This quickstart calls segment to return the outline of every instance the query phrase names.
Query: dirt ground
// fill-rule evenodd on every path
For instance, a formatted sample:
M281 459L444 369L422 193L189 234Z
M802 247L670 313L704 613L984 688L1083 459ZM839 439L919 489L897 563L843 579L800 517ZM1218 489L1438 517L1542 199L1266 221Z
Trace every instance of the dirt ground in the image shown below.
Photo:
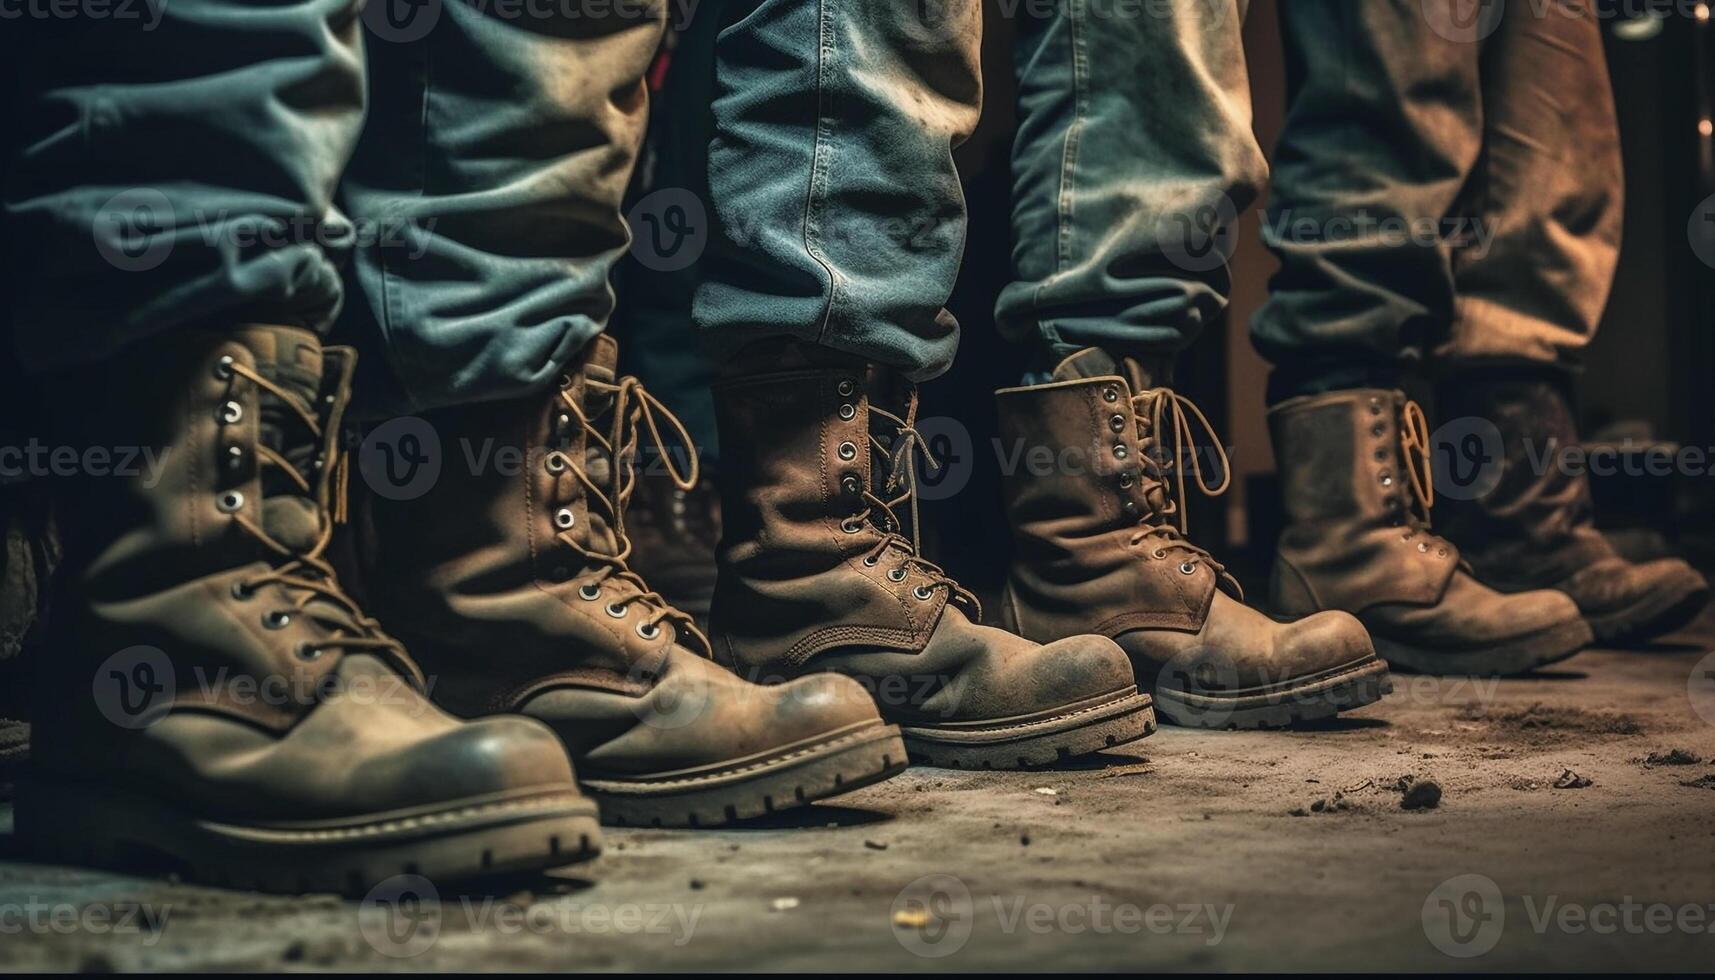
M1503 682L1399 676L1387 701L1313 732L1208 734L1171 729L1067 771L973 774L923 768L786 820L722 831L612 831L600 861L568 871L425 899L409 884L369 902L254 896L32 863L11 849L0 867L0 969L429 970L1273 970L1711 970L1715 963L1715 617L1647 651L1590 651L1544 675ZM0 847L9 839L10 810L0 810Z

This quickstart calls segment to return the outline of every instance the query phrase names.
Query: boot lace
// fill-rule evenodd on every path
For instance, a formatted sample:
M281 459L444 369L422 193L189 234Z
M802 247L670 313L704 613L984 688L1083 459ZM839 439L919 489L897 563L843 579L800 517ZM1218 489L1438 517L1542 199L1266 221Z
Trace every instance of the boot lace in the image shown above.
M1152 543L1151 557L1164 561L1172 552L1184 555L1179 569L1187 575L1194 573L1198 565L1207 563L1217 575L1228 579L1226 568L1205 549L1188 540L1189 515L1188 486L1193 486L1210 500L1225 493L1231 484L1230 461L1227 450L1204 413L1190 399L1168 388L1154 388L1132 395L1132 411L1140 441L1143 496L1147 505L1130 542L1133 546ZM1193 425L1201 429L1218 462L1221 478L1218 485L1210 482L1197 449L1197 432ZM1187 482L1187 468L1193 478Z
M282 474L306 496L315 496L319 527L315 543L307 550L297 550L279 541L259 522L239 511L231 515L238 525L280 560L269 572L240 580L233 588L245 597L268 585L280 585L292 599L289 609L271 611L266 618L269 625L282 626L295 614L304 614L333 635L326 641L305 643L297 651L301 659L312 660L331 650L374 652L420 684L422 675L400 642L387 635L340 586L333 566L324 556L335 531L327 492L317 489L306 475L285 456L259 441L254 447L260 464ZM226 364L234 376L243 378L275 397L322 448L321 459L336 459L338 419L324 419L292 393L242 363Z
M630 597L609 605L608 612L622 616L629 605L638 604L645 614L636 631L646 640L659 636L661 624L667 623L699 654L712 658L712 646L691 615L675 608L627 565L633 546L624 529L624 515L639 480L631 464L645 431L676 489L687 493L696 487L700 476L697 448L684 423L636 378L627 376L615 384L586 378L587 387L612 395L613 429L606 433L587 415L574 387L561 388L560 400L591 442L611 461L611 476L605 487L590 476L581 461L571 459L563 450L554 450L549 456L571 472L612 530L618 548L610 553L586 544L572 529L561 529L556 537L597 569L579 591L585 599L597 597L605 584L617 582ZM688 471L678 467L662 428L663 420L689 460Z
M1400 466L1403 472L1407 489L1398 499L1403 515L1402 521L1406 528L1402 538L1408 543L1422 536L1426 539L1418 543L1418 551L1427 552L1431 546L1438 545L1437 556L1446 556L1446 543L1433 534L1431 517L1434 504L1433 463L1430 427L1425 413L1417 401L1406 399L1400 409L1399 432ZM1387 477L1384 473L1383 484L1387 485Z
M869 487L861 488L859 495L865 508L841 523L847 531L859 529L866 524L879 531L881 535L863 558L865 565L873 567L891 552L900 557L896 581L903 581L913 567L931 580L914 591L916 598L926 601L936 589L946 590L949 600L965 607L976 620L981 618L980 603L975 595L958 584L942 567L921 556L919 508L916 492L916 457L920 454L932 473L941 467L916 425L919 398L914 388L908 393L903 417L871 404L869 412L893 429L892 445L872 431L868 436L878 459L885 461L887 471L878 493ZM902 526L896 508L909 505L911 536L900 533Z

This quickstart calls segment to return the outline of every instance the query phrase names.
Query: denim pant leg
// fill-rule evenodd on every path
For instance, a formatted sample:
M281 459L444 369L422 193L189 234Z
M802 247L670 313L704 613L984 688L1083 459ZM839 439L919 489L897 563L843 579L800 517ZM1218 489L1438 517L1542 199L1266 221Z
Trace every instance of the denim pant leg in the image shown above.
M665 0L625 0L579 7L555 4L478 4L450 1L412 7L427 19L371 35L371 115L340 193L360 232L351 278L353 295L339 328L365 351L359 410L370 415L521 396L550 385L568 361L605 326L614 302L608 274L630 240L619 210L647 119L646 73L665 25Z
M1484 147L1457 210L1473 243L1454 252L1455 305L1451 328L1434 352L1438 372L1484 361L1570 366L1593 336L1607 303L1617 267L1623 223L1624 177L1615 104L1598 20L1585 0L1550 0L1536 16L1530 4L1511 4L1485 45L1482 62Z
M1137 356L1169 355L1188 346L1226 307L1230 286L1227 264L1236 217L1253 203L1267 177L1267 164L1253 134L1248 74L1241 37L1249 0L1176 0L1168 4L1131 4L1094 0L1056 0L1051 11L1020 15L1016 62L1019 85L1019 128L1013 152L1014 280L999 297L996 319L1004 337L1039 346L1041 356L1052 360L1089 345Z
M1252 320L1253 343L1276 367L1273 400L1323 388L1392 384L1403 367L1423 361L1454 315L1453 242L1441 235L1443 221L1461 195L1483 144L1480 28L1461 33L1457 13L1473 6L1464 0L1293 0L1280 6L1287 59L1289 108L1277 151L1264 239L1282 262L1268 301Z
M342 301L337 259L351 242L351 226L333 205L336 183L358 137L363 111L361 24L356 0L309 0L261 5L233 0L174 0L166 4L132 4L126 16L23 20L4 29L25 35L15 45L20 85L4 193L8 268L13 278L12 320L20 356L31 370L51 370L115 355L127 344L180 326L251 321L326 327Z
M967 212L951 151L975 128L980 102L980 0L723 0L713 104L715 127L708 166L713 229L693 315L721 353L770 337L795 336L895 367L916 381L935 377L950 365L957 343L957 324L944 308L962 259Z

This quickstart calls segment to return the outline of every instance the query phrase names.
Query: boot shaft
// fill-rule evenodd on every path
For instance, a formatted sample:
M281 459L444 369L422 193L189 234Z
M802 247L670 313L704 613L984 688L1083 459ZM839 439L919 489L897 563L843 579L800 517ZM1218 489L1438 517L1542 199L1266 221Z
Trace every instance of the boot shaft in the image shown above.
M710 618L718 657L741 668L778 664L798 665L821 652L856 643L892 650L921 650L951 596L974 603L937 569L918 558L913 540L904 537L912 495L910 453L915 452L911 388L890 371L830 352L793 343L731 370L715 391L723 464L721 569Z

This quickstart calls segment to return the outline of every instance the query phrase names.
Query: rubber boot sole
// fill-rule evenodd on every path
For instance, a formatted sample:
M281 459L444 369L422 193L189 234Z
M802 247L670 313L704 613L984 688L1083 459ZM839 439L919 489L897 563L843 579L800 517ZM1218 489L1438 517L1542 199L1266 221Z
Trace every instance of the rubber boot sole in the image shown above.
M1586 617L1598 643L1613 644L1650 639L1674 632L1695 619L1708 602L1711 592L1699 576L1647 592L1630 605L1615 611Z
M1416 673L1438 675L1505 676L1520 674L1568 659L1594 643L1594 634L1583 618L1565 621L1535 633L1488 645L1452 650L1424 647L1402 642L1371 632L1377 652L1392 667Z
M1262 690L1215 694L1192 692L1159 686L1155 690L1156 709L1165 721L1178 726L1211 729L1271 729L1320 720L1379 701L1393 689L1387 662L1374 656L1320 674L1294 679Z
M599 803L603 820L610 825L656 827L715 827L795 808L889 779L908 767L907 751L897 727L875 720L808 741L701 769L625 778L583 775L581 787ZM582 762L580 774L590 765Z
M1152 697L1132 687L1029 717L942 724L902 723L905 744L912 761L932 766L965 769L1018 769L1044 766L1141 739L1157 729Z
M333 820L236 824L189 814L146 795L114 790L106 786L32 777L20 783L15 821L19 844L31 860L123 870L171 871L200 884L275 893L332 892L359 898L391 876L417 874L436 884L468 878L537 871L587 861L600 853L600 831L594 801L570 789L513 792L412 809Z

